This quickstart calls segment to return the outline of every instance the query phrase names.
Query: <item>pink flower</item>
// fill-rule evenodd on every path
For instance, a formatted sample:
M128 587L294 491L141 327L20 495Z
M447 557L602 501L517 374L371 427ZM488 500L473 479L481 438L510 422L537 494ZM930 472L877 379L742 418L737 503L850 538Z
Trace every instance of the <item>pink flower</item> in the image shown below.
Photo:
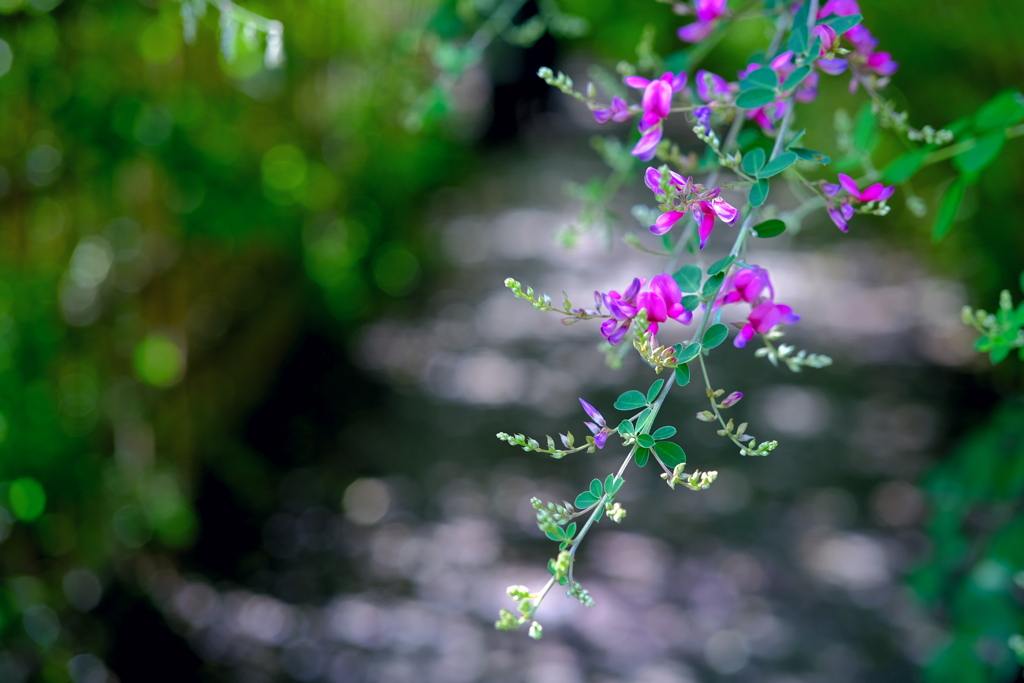
M611 120L618 122L622 122L632 117L634 113L630 111L628 106L625 101L614 95L609 108L594 110L593 114L598 123L605 123Z
M741 348L757 334L767 334L779 323L792 324L800 320L800 316L794 314L790 306L783 304L776 304L771 301L764 301L753 309L748 316L748 321L734 340L734 346Z
M837 207L830 200L828 203L827 213L835 225L843 232L848 232L848 221L851 219L855 212L852 206L847 203L842 203Z
M698 235L700 239L700 249L704 247L713 229L715 217L732 225L738 217L738 210L720 197L720 188L705 190L702 186L693 184L692 180L670 171L668 186L671 196L667 196L661 186L663 177L661 171L649 166L644 177L645 183L661 203L676 207L661 214L650 228L651 232L657 235L665 235L685 215L688 208L692 207L698 223Z
M720 298L720 304L727 304L742 301L753 304L764 298L774 299L774 289L767 270L755 265L748 268L743 268L730 275L723 286L724 296ZM767 296L763 296L765 290L769 290Z
M681 91L686 86L687 74L683 71L677 75L667 72L657 79L650 80L637 76L626 77L625 83L631 87L644 90L641 106L644 112L638 127L642 136L630 154L648 162L654 155L662 136L662 121L670 115L672 98L675 92Z
M582 398L579 398L580 403L587 414L594 422L585 421L585 424L594 436L595 446L599 449L603 448L607 441L610 430L605 419L599 411ZM563 436L562 439L564 446L569 447L568 439Z
M854 198L862 202L867 202L876 201L881 202L886 200L892 196L895 190L894 186L883 186L882 183L876 183L868 187L861 191L856 183L850 176L840 173L838 176L841 186Z
M704 248L714 228L714 218L717 217L730 225L734 223L738 215L738 210L719 197L706 201L697 201L694 210L695 217L699 220L698 232L700 249Z
M696 87L698 96L705 102L710 103L714 101L726 103L731 102L733 93L728 82L722 77L710 72L703 70L699 70L696 77Z
M695 6L696 22L678 29L677 34L682 41L694 43L702 41L712 32L718 19L726 12L726 0L695 0Z
M654 336L658 331L658 324L672 318L683 324L689 324L692 320L692 312L686 310L681 304L682 294L673 278L665 273L651 279L647 291L641 292L643 280L635 278L628 289L620 295L616 290L603 295L597 294L610 311L612 318L604 322L601 327L601 333L612 345L618 344L625 336L634 318L641 310L645 310L647 319L650 324L647 330Z

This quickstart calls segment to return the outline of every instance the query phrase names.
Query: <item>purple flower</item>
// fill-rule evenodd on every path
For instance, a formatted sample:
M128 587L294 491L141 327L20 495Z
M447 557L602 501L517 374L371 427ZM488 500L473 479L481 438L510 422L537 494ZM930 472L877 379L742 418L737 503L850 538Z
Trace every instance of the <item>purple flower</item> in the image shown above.
M609 108L594 110L593 114L598 123L605 123L611 120L618 122L622 122L627 120L633 116L633 112L630 111L628 105L621 98L614 96Z
M603 448L607 440L609 434L607 425L605 420L599 411L582 398L578 398L588 416L594 421L592 422L585 422L585 424L594 436L595 445L599 449Z
M693 114L697 122L702 128L705 134L709 133L711 130L710 122L712 111L710 107L699 107L694 110Z
M731 392L721 403L721 407L728 408L734 405L740 401L743 397L743 393L739 392Z
M726 12L726 0L695 0L695 6L696 22L678 29L677 34L682 41L694 43L702 41L712 32L718 19Z
M638 127L642 136L630 154L647 162L654 157L658 145L662 137L662 121L670 115L672 98L675 92L681 91L686 86L687 76L685 72L681 72L677 75L667 72L657 79L650 80L637 76L626 77L625 83L631 87L644 90L641 105L644 112Z
M827 213L835 225L843 232L848 232L848 221L851 219L855 212L852 206L847 203L841 203L837 208L832 202L828 202Z
M651 334L657 334L659 323L672 319L684 324L689 324L692 320L692 313L684 308L681 303L682 295L673 278L666 274L661 274L651 279L647 291L641 292L643 280L635 278L628 289L621 294L613 290L600 296L613 317L601 324L601 334L613 345L618 344L625 336L634 318L641 310L645 310Z
M776 304L772 301L764 301L753 309L748 316L748 321L734 340L734 346L741 348L757 334L767 334L779 323L793 324L801 318L793 312L790 306L783 304Z
M838 177L841 185L852 197L862 202L867 202L876 201L881 202L886 200L892 196L895 190L894 186L885 186L881 183L876 183L868 187L861 191L856 183L850 176L840 173Z
M738 210L719 197L715 197L709 201L698 201L694 208L694 213L699 221L698 231L699 241L699 248L703 249L714 228L714 220L716 216L730 225L734 223L738 215Z
M699 70L696 77L696 86L698 96L705 102L709 103L714 101L727 102L731 101L733 93L728 82L723 78L713 73L703 70Z
M774 299L774 289L767 270L755 265L748 268L743 268L733 273L726 281L723 287L724 295L720 299L721 304L735 303L741 301L753 304L764 298ZM763 296L766 289L768 292L767 297Z

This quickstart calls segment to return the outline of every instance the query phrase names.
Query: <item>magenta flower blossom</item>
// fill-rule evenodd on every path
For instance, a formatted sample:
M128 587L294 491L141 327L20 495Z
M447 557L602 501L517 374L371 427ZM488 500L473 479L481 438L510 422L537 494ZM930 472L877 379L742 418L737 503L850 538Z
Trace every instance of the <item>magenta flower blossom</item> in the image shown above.
M737 403L743 398L744 394L740 392L731 392L721 403L722 408L727 408L731 407Z
M728 103L732 101L733 97L733 90L725 79L713 73L703 70L699 70L696 77L696 87L698 96L705 102L709 103L716 102Z
M767 334L779 323L794 324L801 318L793 312L790 306L783 304L776 304L772 301L767 300L753 308L748 317L748 321L734 340L734 346L741 348L752 339L755 334Z
M862 202L867 202L876 201L881 202L886 200L894 194L895 186L885 186L881 183L876 183L868 187L861 191L855 181L848 175L841 173L838 176L841 186L854 198Z
M618 97L614 96L609 108L601 109L597 109L593 111L594 116L598 123L605 123L611 120L618 122L622 122L627 120L633 116L634 112L631 111L625 101Z
M677 76L667 71L661 78L650 80L637 76L626 77L625 83L631 87L644 90L641 105L644 112L638 127L642 137L630 153L645 161L652 159L663 134L662 121L670 115L672 96L686 86L687 74L681 71Z
M613 290L605 294L597 293L609 310L612 317L601 325L601 333L611 344L616 345L625 337L634 318L641 310L645 310L649 324L648 331L655 336L659 329L658 324L673 318L682 324L689 324L692 320L692 312L686 310L681 303L682 295L675 281L668 274L661 274L651 279L647 291L641 292L644 282L636 277L627 290L621 294Z
M713 30L718 19L725 13L727 0L695 0L695 12L697 21L693 23L678 29L677 34L682 41L694 43L700 42L710 35Z
M848 221L851 219L855 212L854 208L848 203L842 203L837 206L830 200L827 205L827 212L830 218L839 229L844 232L848 232Z
M609 436L609 430L605 420L599 411L582 398L578 398L588 416L594 421L592 422L585 422L585 424L594 436L595 445L599 449L603 448ZM563 443L568 447L567 439L563 438Z
M649 229L653 234L662 235L668 232L686 213L691 206L698 223L698 235L700 239L700 248L703 249L713 230L716 217L731 225L738 218L738 210L720 197L720 189L705 190L702 186L693 184L692 179L683 177L670 170L669 189L672 196L667 196L662 189L662 172L650 166L645 173L645 183L663 205L675 207L664 212Z
M723 287L724 295L719 299L719 304L727 304L742 301L753 304L764 298L774 299L775 292L769 276L768 271L755 265L748 268L743 268L733 272L727 279ZM765 289L769 293L764 297Z

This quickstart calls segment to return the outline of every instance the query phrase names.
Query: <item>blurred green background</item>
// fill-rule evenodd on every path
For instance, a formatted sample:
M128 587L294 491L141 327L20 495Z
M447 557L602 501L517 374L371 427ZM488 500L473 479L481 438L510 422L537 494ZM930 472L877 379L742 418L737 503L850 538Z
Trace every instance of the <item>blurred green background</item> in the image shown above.
M589 21L589 31L575 39L543 37L529 49L496 40L483 56L485 82L474 91L455 77L450 101L430 88L447 82L444 40L461 42L483 23L469 2L347 0L245 4L245 8L284 25L284 64L265 67L266 37L208 7L189 45L179 1L4 0L0 2L0 521L0 681L233 680L228 669L165 625L148 582L166 570L267 590L299 603L350 585L359 557L325 568L316 591L302 593L263 548L268 518L288 497L337 510L344 490L361 477L423 472L415 453L381 452L360 425L411 431L419 419L415 402L390 425L378 412L394 406L391 388L353 364L355 334L379 316L415 315L431 288L451 268L423 219L432 196L518 154L525 134L562 115L534 75L538 66L591 58L607 65L630 58L646 24L659 26L655 50L665 56L680 49L670 8L660 3L566 0L560 8ZM1018 590L999 578L990 592L957 583L985 559L989 573L1024 571L1020 502L1024 442L1020 404L1007 403L985 436L974 436L963 469L1010 452L965 490L953 455L931 476L934 509L949 514L932 529L935 555L914 586L963 637L932 670L932 680L1003 681L1010 670L1003 657L996 675L972 647L978 633L1022 629ZM1001 90L1024 84L1024 18L1016 0L974 4L917 1L863 4L869 27L902 65L889 92L917 123L941 126L970 113ZM930 219L911 216L897 200L888 220L864 222L863 235L906 250L968 287L970 303L992 309L1000 289L1012 288L1024 263L1024 150L1015 139L969 189L959 221L943 244L931 244ZM982 424L996 402L1021 391L1021 362L1012 358L994 371L962 377L963 409L947 415L949 443ZM706 58L730 75L763 40L764 24L750 20ZM915 189L933 213L952 169L945 163L915 179ZM808 139L827 150L832 121L810 123ZM884 136L876 151L882 159L897 155L900 143ZM823 89L826 102L849 101L844 88ZM531 2L514 19L519 24L537 10ZM973 541L995 535L996 552ZM973 514L981 532L959 524Z

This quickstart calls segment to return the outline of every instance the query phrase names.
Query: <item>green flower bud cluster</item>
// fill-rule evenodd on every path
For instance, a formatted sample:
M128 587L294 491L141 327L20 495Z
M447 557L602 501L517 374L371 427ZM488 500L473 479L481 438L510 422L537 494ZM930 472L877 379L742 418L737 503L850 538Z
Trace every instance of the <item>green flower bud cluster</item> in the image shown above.
M719 472L715 471L702 472L696 469L691 475L686 475L685 471L685 464L681 464L676 466L671 474L663 473L661 478L666 480L670 488L674 489L676 484L682 484L688 488L695 491L707 489L717 478Z

